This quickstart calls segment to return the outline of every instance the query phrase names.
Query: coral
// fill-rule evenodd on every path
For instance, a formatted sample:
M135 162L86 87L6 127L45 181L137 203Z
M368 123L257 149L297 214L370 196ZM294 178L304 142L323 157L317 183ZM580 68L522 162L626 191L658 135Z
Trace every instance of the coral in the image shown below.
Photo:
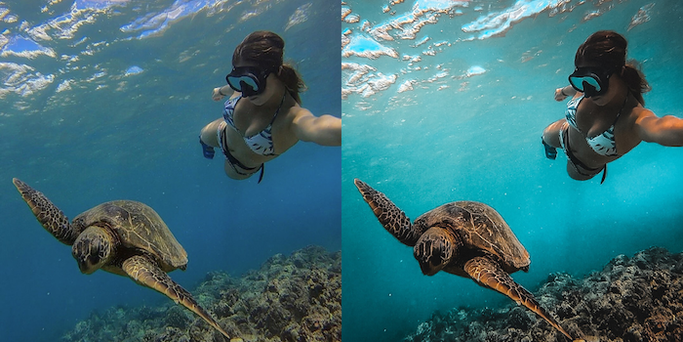
M604 342L668 341L675 342L683 341L683 253L673 254L662 248L652 248L637 253L631 258L621 255L613 259L599 272L594 272L583 279L577 280L566 274L551 274L535 293L540 303L555 315L562 326L571 334L580 335ZM488 342L511 341L567 341L567 339L531 312L514 304L496 310L455 308L444 315L438 312L433 313L431 318L417 327L416 332L406 337L404 341L484 341Z
M261 342L282 341L341 341L341 252L330 253L321 247L311 246L294 252L291 256L275 255L265 262L258 271L251 271L237 280L222 272L210 272L196 289L190 291L198 302L211 314L226 331L247 341ZM107 309L103 315L95 312L64 335L62 341L143 341L147 342L186 341L224 341L223 336L198 317L182 307L171 302L157 308L145 307L116 307Z

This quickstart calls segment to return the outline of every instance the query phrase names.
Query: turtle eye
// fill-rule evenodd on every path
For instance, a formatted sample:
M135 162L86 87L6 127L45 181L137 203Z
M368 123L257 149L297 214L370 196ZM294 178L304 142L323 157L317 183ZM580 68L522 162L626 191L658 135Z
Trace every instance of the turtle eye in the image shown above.
M72 255L77 261L80 271L85 274L90 274L105 265L110 260L113 253L113 248L110 242L106 237L106 233L102 228L95 226L89 227L78 236L72 247Z
M89 255L85 258L85 263L90 267L88 268L92 268L92 266L96 265L100 262L101 258L100 259L99 251L93 251L91 250Z
M99 252L95 246L88 241L84 241L83 239L77 239L77 240L72 247L72 256L76 259L79 268L82 273L86 274L90 274L95 271L98 267L97 266L101 260Z
M432 255L429 261L430 265L435 268L440 266L442 262L442 258L440 253L438 254L436 254Z

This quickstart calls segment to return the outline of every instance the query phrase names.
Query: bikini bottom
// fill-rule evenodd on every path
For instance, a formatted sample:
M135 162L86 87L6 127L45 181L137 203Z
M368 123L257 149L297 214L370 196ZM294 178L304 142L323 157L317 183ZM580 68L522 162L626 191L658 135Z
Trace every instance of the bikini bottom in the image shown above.
M264 172L264 163L257 167L247 167L231 154L227 145L227 139L225 129L221 129L219 132L219 141L222 151L230 165L236 173L245 176L249 176L254 174L260 170L260 174L258 182L259 184L262 180ZM242 170L248 171L244 173Z
M602 171L603 173L602 178L600 184L603 184L606 177L607 171L607 166L606 164L601 167L597 168L592 168L587 166L576 157L571 150L569 143L568 131L569 129L569 124L565 122L560 131L560 144L564 150L567 156L570 163L573 167L580 175L588 177L592 177L596 175Z

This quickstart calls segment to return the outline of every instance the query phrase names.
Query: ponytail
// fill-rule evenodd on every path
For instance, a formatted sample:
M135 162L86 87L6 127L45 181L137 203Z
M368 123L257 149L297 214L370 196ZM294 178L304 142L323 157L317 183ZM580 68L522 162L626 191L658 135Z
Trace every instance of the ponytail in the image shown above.
M301 104L299 93L306 90L305 84L298 73L294 68L287 64L280 65L278 77L283 83L285 87L290 94L298 104Z
M624 68L621 76L630 91L640 104L644 106L644 99L642 94L651 90L651 88L646 80L644 75L640 69L640 66L638 62L634 60L629 60L626 64Z

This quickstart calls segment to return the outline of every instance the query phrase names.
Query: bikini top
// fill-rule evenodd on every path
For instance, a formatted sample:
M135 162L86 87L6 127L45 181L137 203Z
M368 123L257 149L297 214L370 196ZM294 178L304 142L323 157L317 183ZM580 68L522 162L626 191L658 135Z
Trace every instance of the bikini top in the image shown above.
M241 98L241 96L237 96L226 101L224 107L224 111L223 116L226 123L242 136L243 139L247 146L255 153L265 156L275 155L272 134L272 125L275 120L284 101L284 96L283 100L278 108L269 124L261 131L251 136L245 136L235 125L233 117L234 115L234 110L238 102Z
M589 146L597 153L604 156L617 156L615 137L614 133L615 125L620 115L622 110L620 110L612 125L605 131L592 138L586 137L586 140ZM571 126L580 131L576 122L576 115L577 109L580 103L584 98L583 94L581 97L574 98L567 102L566 119Z

